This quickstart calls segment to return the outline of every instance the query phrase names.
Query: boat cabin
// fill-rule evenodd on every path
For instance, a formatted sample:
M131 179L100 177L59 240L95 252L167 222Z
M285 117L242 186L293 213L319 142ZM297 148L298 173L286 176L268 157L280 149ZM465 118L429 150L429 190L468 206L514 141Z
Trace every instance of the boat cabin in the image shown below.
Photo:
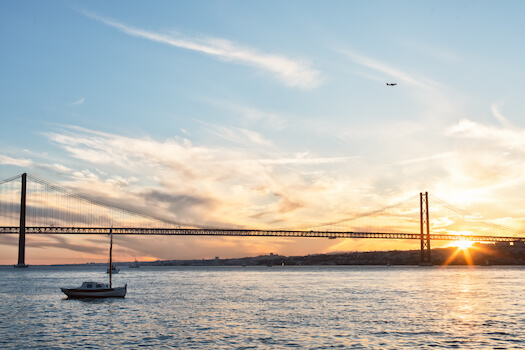
M95 290L100 289L109 289L109 285L104 283L96 282L83 282L82 286L78 289L91 289Z

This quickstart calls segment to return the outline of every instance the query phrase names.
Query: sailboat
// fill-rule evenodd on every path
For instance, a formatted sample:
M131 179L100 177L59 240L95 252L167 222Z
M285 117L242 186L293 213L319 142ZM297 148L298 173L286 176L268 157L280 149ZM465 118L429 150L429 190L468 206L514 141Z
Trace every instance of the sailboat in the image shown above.
M129 265L129 268L140 268L140 264L139 263L136 259L135 257L135 261Z
M111 270L108 266L107 271L107 273L110 273L110 269L112 273L115 274L119 273L120 269L117 268L115 264L111 264Z
M66 294L70 298L102 298L117 297L124 298L126 294L127 290L127 284L122 287L117 287L113 288L112 283L112 269L108 269L109 271L109 284L97 282L84 282L80 287L76 288L61 288L62 292ZM110 238L109 261L109 266L113 266L112 263L112 241L113 243L112 229L110 229Z

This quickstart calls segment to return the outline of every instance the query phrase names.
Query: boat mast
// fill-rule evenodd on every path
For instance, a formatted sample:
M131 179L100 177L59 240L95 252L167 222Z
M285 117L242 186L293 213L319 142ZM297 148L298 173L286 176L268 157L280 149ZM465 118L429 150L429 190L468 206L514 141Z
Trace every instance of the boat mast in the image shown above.
M109 259L109 287L112 288L112 228L110 228L110 242Z

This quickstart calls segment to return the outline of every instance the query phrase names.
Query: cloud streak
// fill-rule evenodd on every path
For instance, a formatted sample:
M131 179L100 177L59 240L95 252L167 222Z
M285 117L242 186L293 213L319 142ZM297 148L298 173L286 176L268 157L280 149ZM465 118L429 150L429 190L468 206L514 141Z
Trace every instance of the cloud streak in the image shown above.
M292 59L281 55L262 53L254 49L242 46L225 39L215 38L179 38L169 35L154 32L136 28L120 22L100 16L90 12L84 11L85 15L129 35L168 45L175 47L198 52L232 62L256 68L271 73L287 86L304 89L312 89L318 87L322 82L322 78L320 72L311 68L309 64L303 61Z
M376 60L355 53L347 50L341 50L342 53L351 59L355 62L367 68L380 72L398 80L406 83L413 86L426 89L431 89L431 84L422 80L412 76L403 71Z
M483 125L467 119L464 119L459 122L448 129L447 134L464 138L476 139L494 142L504 147L517 150L522 150L525 145L525 131L506 128Z
M298 156L294 158L266 159L262 159L257 161L264 164L283 165L295 164L300 165L313 165L328 164L343 163L349 161L349 160L359 158L357 157L340 157L318 158L307 158L302 155Z
M494 116L502 126L508 128L512 127L512 125L506 117L500 112L499 107L497 104L492 104L491 106L491 110Z
M260 133L250 130L244 128L234 127L228 127L220 126L210 123L198 120L195 120L199 123L205 126L208 131L209 132L219 137L224 139L235 143L244 144L248 143L263 146L272 146L272 143L264 138Z
M0 154L0 164L9 165L13 165L18 166L24 168L28 168L34 165L33 161L29 159L14 158Z
M85 102L85 98L82 98L78 100L71 103L70 102L70 106L81 105Z

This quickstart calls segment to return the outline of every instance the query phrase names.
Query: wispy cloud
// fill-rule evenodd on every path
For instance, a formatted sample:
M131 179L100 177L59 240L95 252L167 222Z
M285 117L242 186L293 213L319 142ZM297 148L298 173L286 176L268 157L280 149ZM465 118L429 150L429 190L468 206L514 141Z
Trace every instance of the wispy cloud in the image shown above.
M39 154L35 153L31 153L31 158L16 158L0 154L0 165L13 165L21 168L25 170L33 168L43 170L54 175L64 176L78 180L83 180L87 179L96 180L100 180L99 177L88 170L76 170L62 164L50 162L45 156L43 157Z
M512 127L512 125L506 117L500 112L499 105L498 105L495 103L491 105L491 110L494 116L503 127L508 127L506 128Z
M431 83L425 79L418 78L403 71L387 64L371 58L346 50L339 51L360 65L368 68L382 73L392 78L417 87L427 89L431 89Z
M0 154L0 164L9 165L13 165L25 168L28 168L34 165L33 161L29 159L14 158Z
M136 28L112 19L106 18L84 10L85 15L121 31L129 35L177 47L198 52L219 58L224 60L257 68L271 73L288 86L304 89L311 89L319 86L322 82L322 77L320 72L311 68L309 63L299 60L295 60L282 55L262 53L252 48L242 46L225 39L217 38L205 38L175 37L171 35L163 34Z
M70 106L80 105L84 103L85 102L85 98L82 98L78 100L71 103L70 102Z
M456 136L466 138L475 139L494 142L505 147L518 150L522 150L525 145L525 131L501 127L484 125L470 120L464 119L459 122L448 129L447 133L452 136Z
M455 150L452 156L443 159L443 170L448 174L437 180L435 187L441 197L458 202L470 203L474 202L483 203L490 203L494 211L498 206L507 216L511 212L517 212L513 208L518 206L519 200L509 193L521 193L525 187L525 168L524 164L525 150L525 130L514 127L508 127L497 125L484 124L467 119L463 119L446 129L444 135L455 139ZM492 106L493 113L498 114L497 110ZM502 124L506 124L504 119Z
M227 127L214 124L198 120L195 120L199 123L205 126L208 131L213 134L229 141L245 145L247 143L264 146L272 146L271 141L267 140L259 133L254 131L243 128L233 127Z
M316 157L304 152L293 155L280 151L268 141L245 129L217 129L222 137L231 138L244 146L233 149L193 146L189 140L177 138L159 141L148 138L134 138L89 130L77 127L64 127L64 130L44 134L70 155L85 162L87 169L70 171L69 178L75 182L71 187L84 188L92 194L102 195L109 193L120 196L119 203L142 203L148 198L147 193L156 193L153 188L162 188L163 193L171 193L172 206L178 208L182 203L191 205L186 211L175 211L188 217L173 217L174 211L156 208L156 214L174 220L207 223L222 223L226 220L245 226L255 212L271 212L258 225L279 222L280 226L287 225L289 218L279 218L283 214L290 215L298 210L317 211L324 201L330 201L333 207L348 205L353 188L367 186L357 182L340 184L321 167L315 166L331 164L329 173L336 167L349 167L348 162L353 157ZM148 183L152 189L146 191L143 183ZM89 168L97 168L97 173L92 172ZM111 180L104 174L111 174ZM216 125L208 125L211 129Z
M341 163L349 161L349 160L359 158L357 157L339 157L317 158L308 158L303 154L293 158L268 159L257 160L259 162L264 164L285 165L293 164L304 165L309 165L330 164Z
M396 95L400 98L404 98L404 101L398 100L400 106L413 104L423 106L423 110L414 115L404 115L406 123L418 119L416 126L421 129L431 127L434 131L438 128L445 128L452 122L465 115L465 102L464 94L460 91L439 81L430 76L413 72L410 67L400 67L376 57L371 57L346 49L342 49L338 51L343 54L359 67L355 73L362 76L366 79L383 83L390 81L399 83L398 89L402 89L402 95ZM424 120L427 122L421 125L420 120ZM414 130L414 125L409 127ZM387 117L383 119L387 122ZM401 131L396 129L397 132Z
M257 124L257 123L266 128L280 130L286 127L288 123L287 116L278 113L266 111L254 107L228 101L224 101L208 99L204 102L211 104L215 107L232 111L236 114L240 115L243 119L243 124Z
M169 139L163 142L155 141L148 138L140 139L89 130L74 126L65 128L60 132L45 133L47 137L60 146L75 158L94 164L103 165L112 164L121 168L133 171L138 164L154 169L160 169L171 167L180 171L191 177L191 169L186 165L193 161L205 159L210 150L200 147L193 147L187 139Z
M428 156L411 159L405 160L400 162L399 164L404 165L410 164L417 163L432 161L449 158L454 156L456 154L453 152L444 152L442 153L436 154Z

